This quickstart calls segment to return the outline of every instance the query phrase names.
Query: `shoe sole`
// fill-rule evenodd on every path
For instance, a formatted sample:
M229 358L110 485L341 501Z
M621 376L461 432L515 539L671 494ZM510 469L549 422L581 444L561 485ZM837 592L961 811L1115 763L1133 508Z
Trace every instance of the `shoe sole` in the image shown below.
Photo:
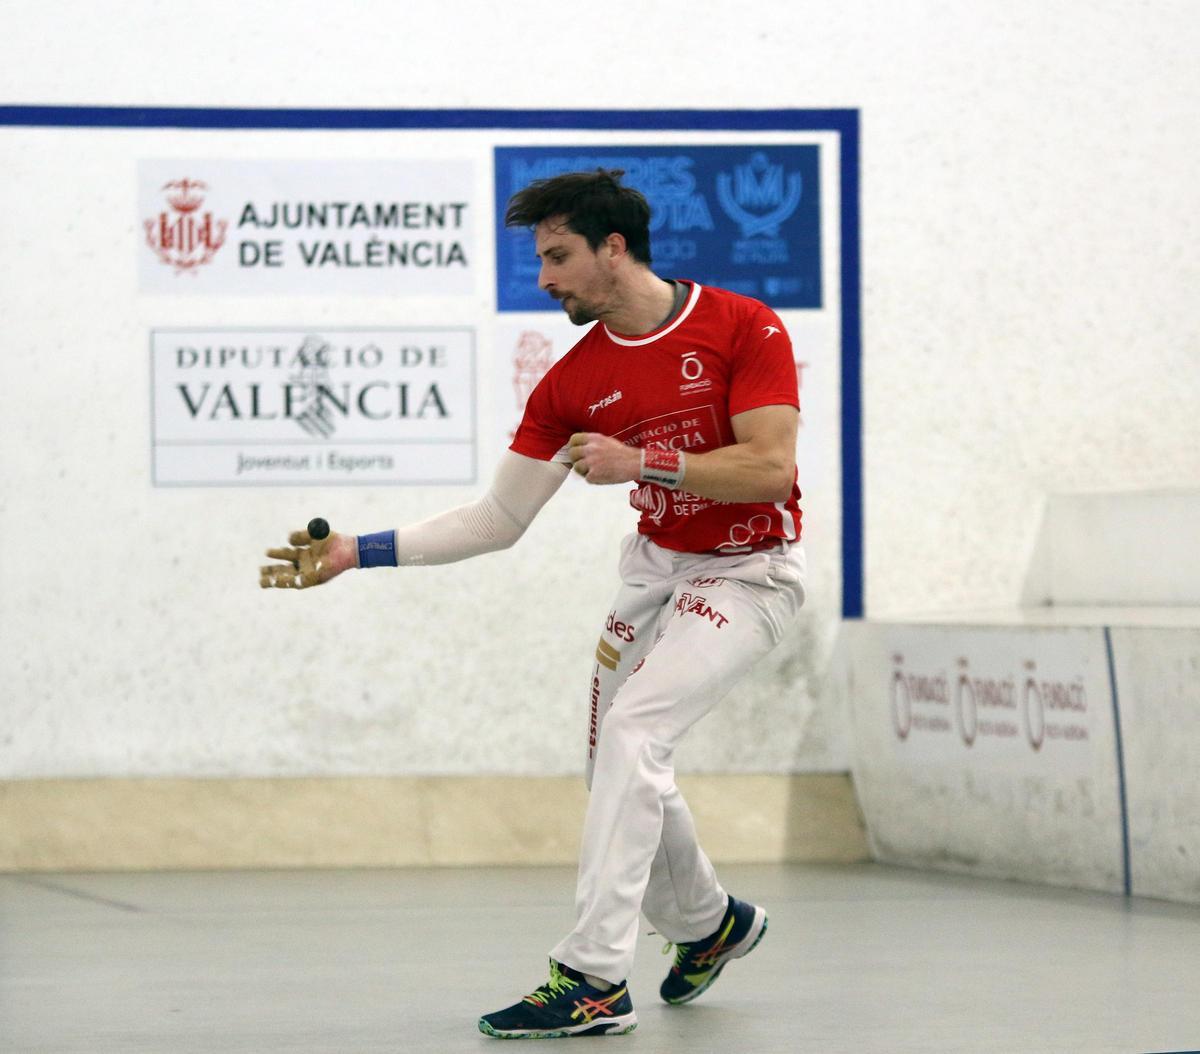
M632 1012L608 1020L550 1030L521 1030L501 1031L494 1028L484 1018L478 1021L479 1032L497 1039L535 1039L574 1038L584 1036L607 1036L624 1035L633 1031L637 1026L636 1014Z
M768 917L764 909L756 906L755 919L742 942L732 948L721 959L716 967L706 980L690 992L678 997L663 999L670 1005L680 1005L690 1002L705 992L717 979L727 963L747 955L755 949L761 941L767 930L768 924Z

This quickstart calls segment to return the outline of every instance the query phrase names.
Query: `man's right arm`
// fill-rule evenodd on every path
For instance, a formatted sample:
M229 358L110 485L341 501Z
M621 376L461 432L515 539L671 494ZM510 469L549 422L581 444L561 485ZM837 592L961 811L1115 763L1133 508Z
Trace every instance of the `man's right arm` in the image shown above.
M293 548L267 550L267 556L286 562L261 568L260 585L264 588L304 588L326 582L349 569L361 566L364 547L371 561L364 566L448 564L512 546L569 474L570 466L556 461L540 461L508 450L500 460L490 489L478 500L414 524L376 535L358 537L333 533L322 541L313 541L306 532L294 532L289 538ZM385 558L376 562L376 553L382 553Z
M395 530L397 563L401 565L449 563L511 547L522 535L544 505L557 491L569 472L569 466L556 462L541 461L507 450L498 464L491 488L478 500L416 524Z

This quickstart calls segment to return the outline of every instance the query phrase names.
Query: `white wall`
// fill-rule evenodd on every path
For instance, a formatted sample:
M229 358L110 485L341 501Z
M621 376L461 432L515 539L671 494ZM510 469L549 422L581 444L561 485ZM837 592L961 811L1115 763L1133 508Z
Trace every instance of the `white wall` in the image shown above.
M592 655L610 609L618 538L634 526L625 488L594 489L571 479L516 550L455 567L360 573L308 594L261 593L256 584L263 551L319 511L340 531L363 532L411 521L463 502L485 485L513 427L512 332L531 325L565 350L579 335L564 319L518 313L496 321L490 306L492 244L488 219L464 236L475 271L449 295L409 289L401 296L299 291L289 270L270 274L285 289L252 296L263 273L172 273L142 244L140 216L156 214L159 200L130 213L130 177L144 158L160 159L151 191L180 168L207 181L217 217L239 215L217 196L240 178L220 159L243 158L242 170L316 171L295 158L324 158L311 198L347 198L346 173L370 172L367 190L389 200L410 162L447 158L467 174L471 213L491 218L491 145L506 136L527 143L540 132L280 132L11 128L2 133L11 158L0 176L0 192L23 202L8 224L13 297L1 405L8 432L6 513L13 523L72 523L66 556L58 530L30 532L15 558L1 557L13 706L0 714L0 771L12 776L576 773L581 766ZM447 394L454 418L477 432L480 481L474 486L153 487L149 443L181 407L170 346L156 361L152 421L148 347L150 331L265 327L327 335L343 327L469 327L476 351L477 416ZM816 481L837 479L836 353L828 335L807 380L804 434L826 435L825 443L801 442L811 604L791 636L688 743L681 763L714 772L839 768L837 712L822 703L838 619L836 490L821 500ZM428 447L390 447L404 467L424 479ZM216 454L227 468L237 447L158 445L155 451ZM198 414L199 441L227 440L228 415L212 429L208 411ZM336 279L405 282L410 276L346 270ZM166 294L129 264L139 256L168 284ZM205 376L214 390L232 379L247 402L241 382L229 372ZM279 436L268 446L243 446L244 453L275 452ZM402 425L388 421L388 438L403 438ZM796 341L807 360L815 337ZM187 336L200 345L229 337ZM819 329L806 315L795 331ZM381 177L370 158L389 162Z
M1200 822L1200 778L1195 761L1200 740L1200 709L1196 704L1196 686L1200 668L1200 629L1131 627L1112 631L1115 674L1119 690L1124 743L1132 889L1138 894L1200 904Z
M1054 495L1047 501L1022 594L1024 605L1085 605L1168 606L1200 608L1200 556L1195 543L1200 534L1200 489L1188 490Z
M1190 440L1200 406L1198 142L1189 132L1200 97L1200 9L1191 3L1041 2L787 4L751 10L729 3L564 9L561 5L294 3L167 5L137 0L112 13L83 3L12 7L0 45L0 102L74 104L443 107L860 107L863 117L864 396L868 613L1016 602L1045 493L1195 485L1200 479L1200 444ZM513 650L547 647L586 654L610 591L615 519L575 569L544 579L535 548L588 519L580 504L565 500L514 553L467 568L426 571L401 593L377 576L321 598L330 641L345 642L363 618L394 617L396 651L356 658L348 673L325 672L316 691L287 671L297 619L271 630L256 592L232 595L196 579L196 554L180 553L179 591L160 581L135 618L93 628L149 543L123 514L144 478L89 480L99 508L109 494L114 517L97 545L94 525L58 521L15 449L35 438L47 473L79 442L110 450L119 472L144 471L143 393L117 387L107 430L71 433L74 408L51 400L37 409L56 426L21 435L4 426L0 512L31 542L4 546L0 585L46 581L36 601L0 607L6 642L25 631L62 638L57 660L31 667L16 648L3 652L4 736L20 773L23 734L79 758L131 709L141 738L73 772L176 771L172 757L188 757L187 772L240 772L262 746L240 742L238 728L257 691L296 698L292 723L276 729L267 771L288 771L297 744L327 743L324 771L570 771L577 756L548 754L545 743L572 744L581 720L572 684L536 675L518 680L533 719L556 726L534 745L483 696L462 699L455 685L492 681L466 654L440 655L427 629L481 608L503 616L511 582L527 583L528 621ZM784 656L703 732L684 764L766 770L845 767L848 762L836 706L798 714L788 705L796 671ZM76 287L45 298L43 339L5 349L0 404L7 420L51 370L71 376L71 347L55 337L56 324L105 309ZM138 658L168 650L237 675L158 709L153 665ZM27 317L31 297L56 288L53 263L28 274L19 245L0 255L0 313ZM254 551L309 511L308 495L256 501L242 526L247 549L226 559L255 564ZM356 498L354 529L373 529L466 496L445 491ZM192 635L163 637L154 604L188 603L202 594ZM30 236L57 228L52 174L5 210L46 209ZM45 699L104 699L81 720L38 729ZM443 691L444 710L405 708L402 686L417 674ZM164 496L197 518L212 515L212 495ZM69 244L62 250L104 263L102 248ZM541 596L577 599L579 609L534 603ZM202 765L193 758L197 740L214 744ZM126 201L97 200L90 208L127 210Z

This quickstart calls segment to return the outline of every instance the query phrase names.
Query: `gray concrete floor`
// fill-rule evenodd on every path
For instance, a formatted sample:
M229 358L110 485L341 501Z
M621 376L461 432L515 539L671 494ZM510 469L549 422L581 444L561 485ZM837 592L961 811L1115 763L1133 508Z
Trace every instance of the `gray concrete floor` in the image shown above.
M562 869L474 869L470 870L49 875L0 875L0 1052L230 1054L487 1051L497 1043L476 1032L477 1015L512 1002L544 980L546 952L570 923L573 873ZM1143 1052L1200 1049L1200 910L1175 905L866 866L725 866L720 872L730 891L768 906L771 930L752 956L729 967L715 986L692 1006L671 1009L658 1002L656 989L668 963L658 937L643 936L631 985L640 1027L629 1036L581 1042L632 1054L668 1052L1029 1052Z

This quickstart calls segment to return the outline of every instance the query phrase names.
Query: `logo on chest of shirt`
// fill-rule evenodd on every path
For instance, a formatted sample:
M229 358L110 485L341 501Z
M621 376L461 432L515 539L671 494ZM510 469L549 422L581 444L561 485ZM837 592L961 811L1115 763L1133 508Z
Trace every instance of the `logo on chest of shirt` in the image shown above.
M704 369L704 364L699 356L699 351L684 351L681 361L681 374L684 380L679 389L680 395L689 395L712 388L712 379L703 377Z
M589 406L589 417L594 415L597 410L607 407L621 400L623 396L622 390L617 389L607 396Z
M653 448L683 452L696 449L713 448L721 445L721 432L715 407L710 404L696 406L641 420L613 434L614 438L628 446Z

